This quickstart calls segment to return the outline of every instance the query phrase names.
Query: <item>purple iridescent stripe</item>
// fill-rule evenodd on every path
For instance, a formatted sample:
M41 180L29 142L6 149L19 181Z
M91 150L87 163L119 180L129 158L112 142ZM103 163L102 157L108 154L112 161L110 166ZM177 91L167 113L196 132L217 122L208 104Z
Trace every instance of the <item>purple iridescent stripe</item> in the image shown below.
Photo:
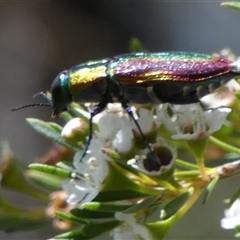
M147 54L136 55L132 54L128 55L123 55L115 58L111 63L110 73L113 78L125 84L136 84L140 81L144 82L155 81L184 81L189 82L194 81L202 81L216 77L227 73L231 71L232 69L230 65L231 61L223 58L213 57L209 55L202 54L188 53L179 53L169 52L171 53Z

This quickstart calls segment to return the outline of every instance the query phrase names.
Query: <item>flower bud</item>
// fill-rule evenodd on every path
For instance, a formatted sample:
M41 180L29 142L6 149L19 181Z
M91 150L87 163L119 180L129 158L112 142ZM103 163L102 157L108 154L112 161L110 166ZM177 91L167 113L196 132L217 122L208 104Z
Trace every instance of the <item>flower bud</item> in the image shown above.
M65 141L74 146L79 147L79 143L84 142L85 144L86 140L86 136L88 135L89 131L89 123L84 120L80 118L74 118L68 122L64 127L61 133L61 135L65 140Z

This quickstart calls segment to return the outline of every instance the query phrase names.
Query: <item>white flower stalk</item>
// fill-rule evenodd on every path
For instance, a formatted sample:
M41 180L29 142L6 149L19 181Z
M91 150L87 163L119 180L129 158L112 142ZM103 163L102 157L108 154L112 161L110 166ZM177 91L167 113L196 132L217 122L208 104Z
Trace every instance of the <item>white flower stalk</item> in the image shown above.
M114 240L126 240L124 239L138 240L140 239L147 240L151 239L151 237L148 231L144 226L137 223L135 218L134 215L130 214L125 214L120 212L116 212L115 215L115 217L116 219L124 222L122 225L117 228L113 229L113 235L112 233Z
M219 130L224 122L227 116L231 111L231 109L223 107L214 109L203 110L200 104L182 105L176 105L164 104L159 107L157 111L157 119L164 124L171 131L175 133L172 137L174 139L194 140L208 137L214 132ZM170 116L168 109L172 110Z
M225 210L225 217L221 219L221 227L224 229L233 229L238 225L240 225L240 199L237 199L231 206L230 208Z

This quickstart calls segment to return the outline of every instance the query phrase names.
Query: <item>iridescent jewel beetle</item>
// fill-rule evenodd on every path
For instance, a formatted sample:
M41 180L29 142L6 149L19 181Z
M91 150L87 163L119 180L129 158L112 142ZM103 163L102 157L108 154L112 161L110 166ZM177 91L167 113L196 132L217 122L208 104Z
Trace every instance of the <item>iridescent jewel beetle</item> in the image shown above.
M154 170L158 170L161 164L155 155L153 150L141 130L136 119L134 117L129 105L134 104L157 104L167 102L177 104L188 104L198 102L200 98L212 92L233 78L240 75L240 69L237 64L227 59L204 54L184 52L164 52L162 53L135 53L125 54L117 56L112 59L103 59L96 61L90 61L73 67L60 73L53 82L51 88L51 97L47 97L45 93L39 93L47 99L48 103L37 103L25 105L12 110L16 110L32 106L52 106L52 117L58 117L62 112L67 111L69 104L74 101L81 103L93 102L98 104L91 110L89 139L84 154L84 158L92 137L92 118L99 113L104 110L107 104L113 102L120 102L125 109L136 124L151 154Z

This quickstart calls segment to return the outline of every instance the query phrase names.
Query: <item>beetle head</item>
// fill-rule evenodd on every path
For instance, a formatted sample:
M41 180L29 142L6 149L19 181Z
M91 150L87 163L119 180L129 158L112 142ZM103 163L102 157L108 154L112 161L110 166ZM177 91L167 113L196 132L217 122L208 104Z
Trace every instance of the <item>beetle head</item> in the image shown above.
M58 117L62 112L67 111L69 105L72 101L72 96L69 91L69 75L67 70L65 70L58 74L56 78L54 80L51 87L51 91L52 99L51 98L52 104L52 116L54 117Z

